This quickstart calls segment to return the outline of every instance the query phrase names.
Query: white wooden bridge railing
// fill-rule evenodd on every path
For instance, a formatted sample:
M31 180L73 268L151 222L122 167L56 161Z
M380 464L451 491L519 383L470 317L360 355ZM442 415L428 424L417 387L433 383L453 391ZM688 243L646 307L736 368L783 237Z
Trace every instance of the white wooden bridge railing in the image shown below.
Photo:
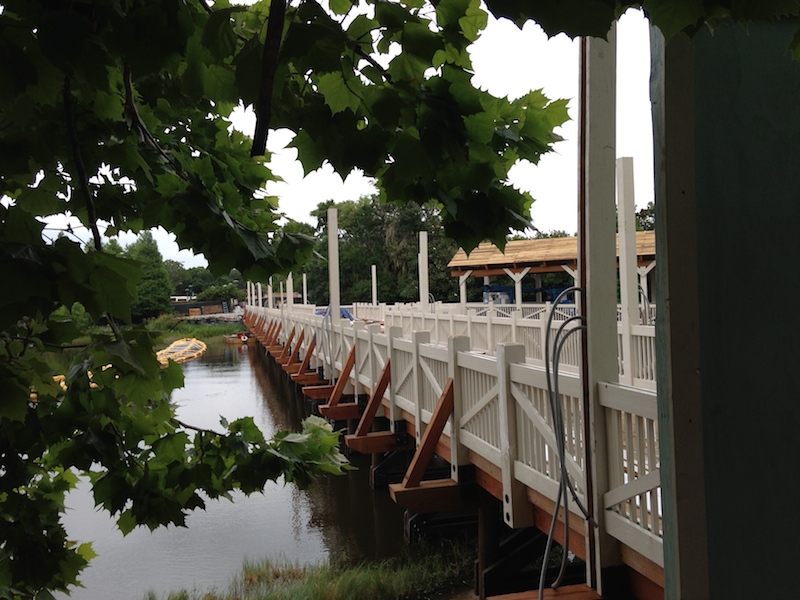
M316 337L315 366L323 365L330 378L341 371L348 352L355 345L355 365L348 380L351 393L373 390L386 361L391 360L392 380L384 397L392 426L405 414L413 417L418 441L449 378L454 378L455 408L444 433L450 438L453 480L458 478L458 466L468 463L470 451L496 467L501 474L507 525L527 526L526 487L556 501L560 471L556 450L558 435L564 436L567 474L581 502L586 490L584 420L581 384L577 372L578 350L567 349L567 367L558 374L559 396L565 431L555 432L549 404L542 356L544 319L523 319L516 315L496 319L492 316L439 319L413 314L396 325L367 324L339 319L337 323L308 311L293 311L252 307L247 310L265 319L282 319L281 339L284 343L292 328L305 332L302 351ZM600 383L600 403L607 411L608 469L609 479L603 505L607 533L655 563L663 567L658 431L654 387L643 370L649 350L638 350L633 363L634 381L646 384L637 388L614 382ZM654 348L649 330L635 331L645 341L638 348ZM582 519L574 502L570 504L575 519ZM505 328L490 326L503 318Z

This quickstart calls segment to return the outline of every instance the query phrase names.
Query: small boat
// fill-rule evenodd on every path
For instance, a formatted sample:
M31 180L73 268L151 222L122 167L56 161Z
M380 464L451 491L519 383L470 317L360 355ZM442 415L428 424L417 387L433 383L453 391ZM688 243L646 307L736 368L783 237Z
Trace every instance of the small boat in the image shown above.
M232 345L240 345L244 344L249 345L255 344L256 338L248 332L239 332L241 333L226 335L224 336L225 342Z

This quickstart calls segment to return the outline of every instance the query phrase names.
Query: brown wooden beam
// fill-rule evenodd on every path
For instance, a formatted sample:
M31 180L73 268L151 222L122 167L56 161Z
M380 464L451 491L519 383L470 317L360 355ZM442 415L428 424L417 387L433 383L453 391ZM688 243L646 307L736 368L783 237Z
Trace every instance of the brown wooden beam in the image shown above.
M304 340L305 334L305 329L301 329L300 335L292 351L287 358L281 359L278 361L282 366L286 366L290 364L295 363L301 347Z
M331 393L334 389L334 385L313 385L311 386L306 386L302 387L302 392L304 396L314 400L324 400L329 398Z
M369 399L367 405L355 432L355 436L364 436L370 431L383 397L391 378L390 360L388 358L379 377L378 382Z
M316 345L316 336L312 336L311 341L310 341L304 357L300 364L298 372L303 373L307 371Z
M345 441L346 445L353 450L363 454L376 454L413 449L414 445L414 437L404 433L400 436L390 431L381 431L379 432L369 432L364 435L345 435Z
M322 416L337 421L353 419L357 419L361 417L361 412L357 402L348 402L346 403L340 403L335 405L325 404L319 406L319 411Z
M287 357L294 338L296 328L293 326L290 332L281 354L277 358L278 360L283 359Z
M341 398L351 372L355 363L355 354L356 344L354 343L350 350L343 366L342 370L330 395L328 404L331 406L336 406Z
M315 386L325 380L321 379L316 371L307 371L305 372L292 373L290 376L293 382L303 386Z
M390 495L395 502L407 509L417 513L448 512L478 507L479 503L479 487L475 484L461 484L451 479L424 480L416 486L410 488L400 484L390 484L389 489Z
M556 589L548 588L544 590L543 598L550 600L602 600L601 596L597 594L596 590L591 589L585 584L578 584L576 585L562 586ZM538 600L538 589L529 591L506 594L494 596L487 596L487 600Z
M409 488L419 486L423 475L435 451L436 445L447 421L453 410L454 402L453 379L449 377L435 408L430 421L422 436L420 443L402 482L402 487Z

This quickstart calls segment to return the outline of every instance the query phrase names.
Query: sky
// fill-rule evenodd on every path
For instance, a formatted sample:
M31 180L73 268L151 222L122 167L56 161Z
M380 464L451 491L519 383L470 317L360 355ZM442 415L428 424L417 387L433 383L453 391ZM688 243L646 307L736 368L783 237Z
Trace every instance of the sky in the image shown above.
M557 131L566 140L556 144L553 152L544 156L537 165L519 164L512 168L509 179L513 186L530 192L535 199L531 212L533 223L540 231L563 230L573 235L577 230L577 189L578 167L577 144L577 101L579 78L579 42L562 34L549 40L538 25L529 21L522 30L506 19L496 20L490 16L489 26L471 49L474 71L473 84L497 96L519 97L534 89L542 89L550 99L569 98L570 121ZM647 21L639 11L629 10L620 20L617 31L617 157L630 156L634 158L635 195L637 207L643 207L653 200L653 168L652 131L649 96L649 33ZM325 200L346 201L375 193L375 187L370 179L356 170L343 181L327 164L305 177L294 149L286 148L292 137L291 132L280 130L270 133L268 150L273 153L270 168L284 181L267 183L267 192L280 198L279 208L290 218L311 223L310 211ZM154 236L165 259L177 260L187 267L206 265L205 259L186 250L180 251L172 236L163 230L155 230ZM256 123L252 113L239 112L234 126L251 135ZM126 245L135 239L134 234L121 234L119 243Z

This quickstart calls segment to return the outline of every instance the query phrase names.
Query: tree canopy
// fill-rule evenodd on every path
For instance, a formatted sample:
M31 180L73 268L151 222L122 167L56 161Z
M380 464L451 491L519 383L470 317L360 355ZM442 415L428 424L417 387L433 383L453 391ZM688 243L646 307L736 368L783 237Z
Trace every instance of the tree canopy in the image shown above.
M260 1L248 6L202 0L0 0L0 277L5 282L0 297L0 597L45 597L73 583L92 551L71 545L58 519L64 495L80 473L90 473L96 502L118 517L120 529L183 522L186 511L202 506L201 489L213 499L236 487L250 493L275 476L303 482L316 473L341 469L335 436L322 423L310 422L303 434L284 434L268 443L247 419L228 424L224 432L198 431L176 420L167 398L182 379L176 364L161 370L153 355L150 334L127 326L142 268L103 239L120 231L138 232L158 225L175 234L179 245L204 254L216 276L239 268L245 278L260 279L290 269L312 257L313 238L294 225L281 228L278 204L262 190L274 177L262 152L269 129L287 128L307 173L327 161L343 176L356 167L378 180L381 198L399 204L436 202L445 232L468 250L486 238L502 246L510 230L526 228L532 198L507 184L509 169L520 160L535 162L559 139L555 129L567 119L566 100L550 100L539 90L511 102L474 88L468 50L488 19L478 0L334 0ZM666 35L725 19L744 21L798 14L798 0L751 2L652 0L637 3L620 0L486 0L490 11L521 24L531 17L552 33L604 35L615 16L630 6L641 6ZM78 302L93 323L105 316L110 328L80 343L71 308ZM255 141L231 127L231 111L240 104L256 108ZM64 390L53 379L52 353L70 351ZM48 233L52 223L74 217L55 240ZM87 238L95 252L83 251Z
M136 298L131 307L132 321L137 322L147 318L156 317L163 313L171 312L172 308L170 300L171 290L171 284L164 263L163 258L150 231L141 232L136 240L125 249L124 255L140 263L141 267L141 277L136 288Z

